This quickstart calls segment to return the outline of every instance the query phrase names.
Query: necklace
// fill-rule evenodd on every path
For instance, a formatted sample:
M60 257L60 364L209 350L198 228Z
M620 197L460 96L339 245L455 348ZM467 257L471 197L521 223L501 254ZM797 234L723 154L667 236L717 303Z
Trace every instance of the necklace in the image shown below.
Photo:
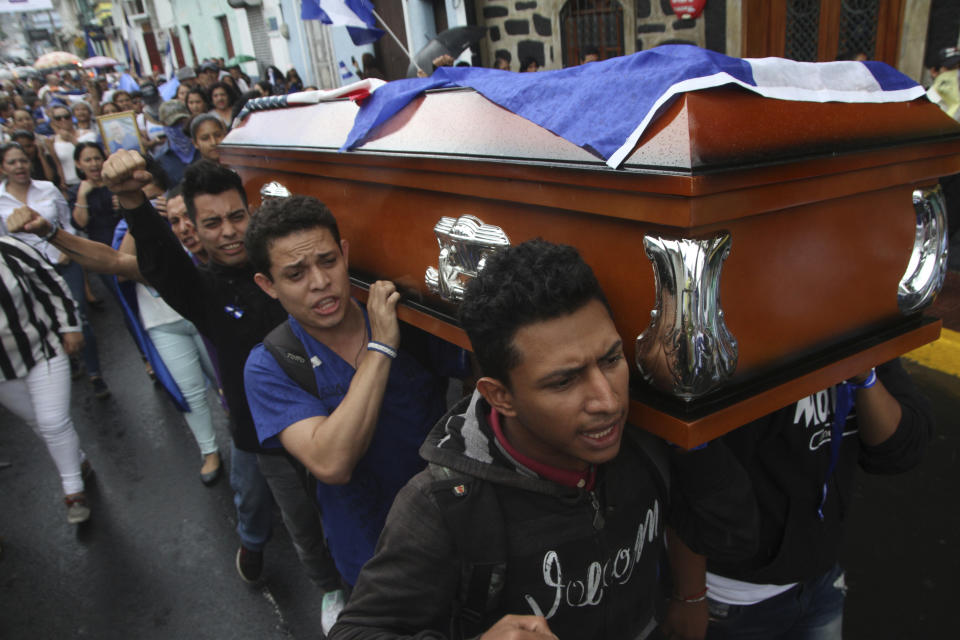
M360 344L355 359L355 369L357 369L359 365L359 360L361 355L363 351L364 344L366 343L366 326L364 322Z

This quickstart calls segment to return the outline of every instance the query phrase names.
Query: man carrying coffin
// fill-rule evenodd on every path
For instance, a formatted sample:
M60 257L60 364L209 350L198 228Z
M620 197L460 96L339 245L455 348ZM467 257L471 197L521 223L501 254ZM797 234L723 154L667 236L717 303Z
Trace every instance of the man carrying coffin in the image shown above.
M283 448L301 462L316 480L315 494L322 513L330 551L348 588L354 584L362 565L370 558L392 501L401 487L425 465L416 453L430 429L446 409L447 375L464 377L470 372L465 351L397 321L396 308L399 294L391 282L377 281L371 286L366 306L352 298L348 270L349 242L341 237L333 214L315 197L294 196L267 201L252 220L246 234L247 252L256 272L255 281L266 294L278 300L289 315L288 320L251 351L245 370L246 395L262 446ZM303 366L291 370L292 362Z
M534 240L496 253L468 287L459 313L483 372L473 396L465 399L438 423L419 452L431 464L399 492L373 558L367 563L331 637L335 640L363 638L553 638L622 640L654 637L664 535L668 536L675 596L686 599L703 599L703 566L690 566L691 549L733 559L753 553L755 509L745 475L721 443L688 453L670 452L664 443L627 424L629 371L622 344L597 278L573 248Z

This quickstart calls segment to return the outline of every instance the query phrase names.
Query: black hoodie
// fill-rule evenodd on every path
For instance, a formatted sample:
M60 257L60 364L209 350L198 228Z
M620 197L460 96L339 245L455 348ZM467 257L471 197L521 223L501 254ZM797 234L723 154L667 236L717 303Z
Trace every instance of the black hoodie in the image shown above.
M594 490L566 487L540 477L513 460L498 443L488 422L490 406L476 393L456 407L433 429L420 454L433 465L413 478L395 500L373 559L366 564L349 601L330 637L334 640L362 638L458 638L461 625L454 613L465 589L466 556L498 558L506 569L488 584L497 594L473 629L480 633L508 613L545 615L553 632L563 639L635 639L653 624L664 525L669 522L692 548L736 558L754 552L755 508L745 475L722 445L687 454L668 455L662 442L630 426L616 458L598 467ZM452 525L443 492L475 493L492 490L495 506L461 514L466 524ZM453 532L469 528L471 545L482 547L463 551L463 535ZM677 481L668 490L669 482L670 468ZM452 479L438 480L443 469Z
M933 419L928 402L918 391L899 361L895 360L877 368L879 380L900 404L902 413L897 429L887 441L872 447L862 444L859 437L855 410L847 419L836 469L831 475L822 520L817 513L831 458L831 426L834 420L835 392L831 387L731 432L722 438L750 475L760 514L758 553L746 561L730 562L721 558L709 557L708 570L719 575L757 584L787 584L805 581L824 574L838 562L844 524L849 514L858 464L870 473L891 474L905 471L917 465L933 432Z

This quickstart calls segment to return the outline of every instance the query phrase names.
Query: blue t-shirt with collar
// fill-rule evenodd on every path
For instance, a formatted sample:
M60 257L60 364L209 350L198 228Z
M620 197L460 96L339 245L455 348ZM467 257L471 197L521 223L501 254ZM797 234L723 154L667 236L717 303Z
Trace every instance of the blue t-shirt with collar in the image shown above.
M423 347L415 354L401 342L398 356L392 363L374 435L366 452L357 463L349 483L342 485L317 484L317 500L323 514L324 527L331 553L343 579L353 586L363 564L371 557L394 497L410 478L426 466L417 452L428 432L446 410L447 376L465 377L469 372L466 351L424 333ZM304 346L308 357L313 362L318 395L312 395L287 376L273 357L261 343L252 350L246 363L244 378L248 401L260 442L266 447L281 447L278 434L292 424L316 416L329 416L341 403L349 388L356 369L329 348L312 337L291 317L289 321L294 334Z

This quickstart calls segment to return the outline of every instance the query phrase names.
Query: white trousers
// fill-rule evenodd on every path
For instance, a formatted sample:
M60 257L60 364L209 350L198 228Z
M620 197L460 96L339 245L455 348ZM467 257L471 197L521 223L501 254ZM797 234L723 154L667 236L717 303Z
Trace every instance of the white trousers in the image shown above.
M63 491L67 495L84 491L84 485L80 470L83 454L79 447L79 437L74 427L70 413L71 385L69 358L65 355L58 355L48 360L42 361L29 371L26 377L0 382L0 404L25 421L43 440L60 474Z

